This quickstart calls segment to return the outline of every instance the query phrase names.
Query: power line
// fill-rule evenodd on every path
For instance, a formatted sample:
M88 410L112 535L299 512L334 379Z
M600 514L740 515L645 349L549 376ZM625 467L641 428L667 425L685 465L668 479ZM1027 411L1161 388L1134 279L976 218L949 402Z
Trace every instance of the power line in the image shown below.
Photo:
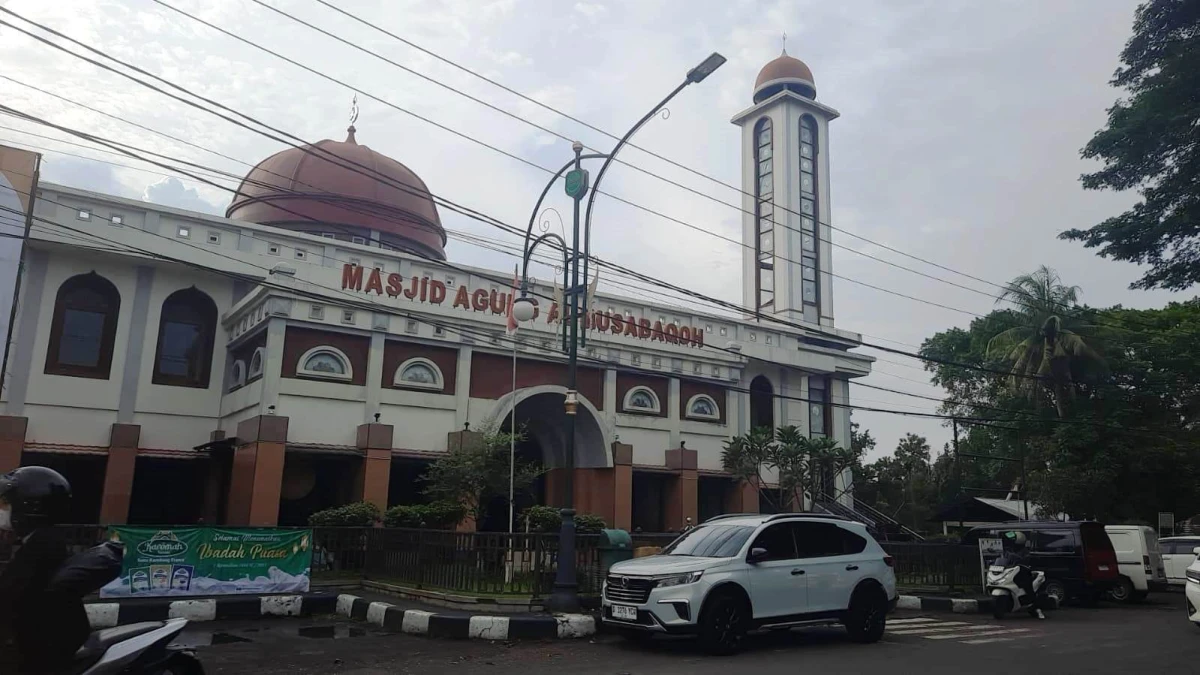
M598 264L612 266L681 293L731 308L757 318L792 327L810 334L822 335L838 340L847 339L839 335L826 333L808 326L787 321L776 317L703 295L633 271L595 258ZM303 142L303 139L293 136L242 113L190 91L178 85L114 57L100 50L82 43L59 32L20 16L0 6L0 10L18 17L25 21L42 29L133 70L158 80L203 101L234 113L259 125L295 138ZM242 127L271 138L280 139L260 130L251 128L222 114L211 111L195 103L166 92L159 88L86 57L67 50L63 47L6 22L0 20L0 25L7 25L47 45L127 78L137 83L169 96L201 110L215 115ZM938 358L924 356L860 341L865 346L925 361L960 367L983 372L987 372L1006 377L1039 380L1047 379L1041 376L1000 370L972 364L966 364ZM446 207L470 217L511 232L520 232L520 230L479 212L456 205ZM305 147L297 146L286 141L282 141L300 149L309 154L316 154L312 151L324 149L309 144ZM422 190L421 194L437 200L439 204L454 203ZM393 181L399 189L412 191L412 187ZM325 75L316 73L328 79L332 79ZM336 159L341 159L325 151ZM391 178L383 176L387 181Z
M1069 311L1079 311L1079 307L1060 301L1035 297L1010 283L1002 284L978 277L892 247L835 226L827 222L821 222L825 226L859 240L914 260L999 289L1003 292L998 296L931 275L816 236L818 240L884 264L990 298L997 303L1006 301L1012 304L1020 304L1004 296L1010 293L1051 304ZM615 140L620 139L616 135L535 99L381 27L325 0L315 0L321 4L353 20L472 76L482 80L539 107ZM565 136L491 104L405 66L259 0L252 0L257 4L361 51L464 97L565 140L572 140ZM627 145L683 170L752 198L756 195L725 181L682 164L628 141ZM620 159L614 159L619 163L704 198L757 217L755 213ZM806 215L772 202L773 207L802 218ZM774 220L773 215L770 223L804 235L802 231ZM159 0L154 1L184 15L190 15ZM1131 323L1155 330L1155 326L1135 321ZM196 19L217 30L231 34L201 20ZM633 206L638 206L612 195L607 195ZM1124 330L1125 326L1112 326Z
M320 289L337 292L350 298L350 302L334 300L357 308L395 315L442 328L448 331L482 340L502 340L532 349L540 349L537 345L482 330L467 329L457 325L414 315L389 305L384 305L306 280L299 280ZM125 247L129 251L237 279L254 281L265 287L325 301L331 301L329 296L270 282L158 253L120 242L34 215L34 219L62 229ZM931 413L885 409L808 398L771 392L773 398L827 405L831 407L933 419L968 421L996 425L996 420ZM615 366L611 360L580 356L580 360L623 372L664 377L674 377L681 380L711 384L712 380L693 377L679 373L667 374L651 369L619 365ZM1132 433L1149 434L1170 439L1166 434L1155 430L1112 426L1081 420L1046 419L1041 421L1063 424L1095 426ZM210 252L238 263L264 270L270 275L274 272L266 267L233 258L218 251L209 251L189 242L178 243ZM722 384L725 389L747 394L754 393L751 389ZM18 210L1 206L2 210L20 214ZM161 234L146 231L150 235L168 239Z
M162 5L212 29L338 85L354 90L380 103L476 144L549 174L554 175L555 171L490 144L476 137L454 129L374 95L358 87L352 87L344 82L261 45L159 0L153 0L158 4ZM738 246L749 249L754 248L745 243L674 217L608 192L596 190L601 194L634 208ZM944 309L977 317L984 316L978 313L923 299L862 281L826 270L820 269L820 273L877 291ZM777 253L774 257L778 260L792 264L801 264ZM860 253L854 249L823 239L824 243ZM783 223L775 222L781 227L798 232L802 232ZM902 269L907 268L878 258L880 262L894 265ZM923 273L909 269L908 271L935 279ZM673 181L651 173L655 177L668 182ZM723 202L719 202L738 209L743 209ZM861 253L869 258L869 254ZM679 185L685 189L692 189Z

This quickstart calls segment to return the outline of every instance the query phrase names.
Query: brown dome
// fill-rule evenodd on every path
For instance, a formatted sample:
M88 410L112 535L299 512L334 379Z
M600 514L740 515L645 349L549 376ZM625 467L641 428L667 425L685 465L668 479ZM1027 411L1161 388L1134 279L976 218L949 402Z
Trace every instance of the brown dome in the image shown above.
M756 79L754 90L754 103L760 102L784 89L792 90L808 98L815 98L815 81L809 67L802 61L790 56L784 51L780 56L766 64L760 71Z
M371 230L379 232L379 242L444 261L446 237L434 202L424 182L406 166L363 145L357 144L351 126L346 142L323 140L304 148L290 148L268 157L253 168L243 180L225 217L313 233L328 233L348 241L355 235L370 240Z

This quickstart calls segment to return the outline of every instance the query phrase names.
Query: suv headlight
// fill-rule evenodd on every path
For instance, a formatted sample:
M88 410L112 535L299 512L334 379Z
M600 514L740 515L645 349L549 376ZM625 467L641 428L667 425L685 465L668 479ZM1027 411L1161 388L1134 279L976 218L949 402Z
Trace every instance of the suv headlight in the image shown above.
M1188 569L1185 573L1188 581L1200 584L1200 571L1196 570Z
M688 584L697 582L702 577L703 571L696 571L683 574L668 575L655 578L657 587L662 588Z

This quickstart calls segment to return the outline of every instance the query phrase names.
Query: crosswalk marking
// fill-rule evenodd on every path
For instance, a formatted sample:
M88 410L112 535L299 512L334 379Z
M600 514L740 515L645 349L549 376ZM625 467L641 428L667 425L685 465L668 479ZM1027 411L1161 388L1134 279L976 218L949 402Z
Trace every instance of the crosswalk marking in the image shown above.
M1034 634L1030 634L1022 635L1018 635L1010 637L1004 637L967 640L962 643L964 644L976 645L1010 641L1020 639L1038 637L1038 634Z
M897 630L887 631L891 634L906 635L917 635L935 633L967 631L968 630L993 630L997 626L982 624L946 624L934 626L917 628L910 628L906 630Z
M986 637L1029 632L1031 629L1023 628L1017 629L1006 629L987 632L971 633L957 633L933 635L924 636L926 639L937 640L956 639L960 639L964 637Z
M891 619L887 620L887 625L899 625L925 623L938 623L938 620L931 618L907 618L905 619Z

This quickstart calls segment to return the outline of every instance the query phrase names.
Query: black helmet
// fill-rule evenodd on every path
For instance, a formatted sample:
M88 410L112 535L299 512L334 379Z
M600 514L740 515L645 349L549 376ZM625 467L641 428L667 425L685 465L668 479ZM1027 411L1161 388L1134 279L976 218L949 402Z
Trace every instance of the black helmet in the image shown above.
M39 528L64 523L68 516L71 497L71 485L61 474L49 468L37 466L21 467L0 477L0 499L11 506L11 523L13 531L22 537Z

